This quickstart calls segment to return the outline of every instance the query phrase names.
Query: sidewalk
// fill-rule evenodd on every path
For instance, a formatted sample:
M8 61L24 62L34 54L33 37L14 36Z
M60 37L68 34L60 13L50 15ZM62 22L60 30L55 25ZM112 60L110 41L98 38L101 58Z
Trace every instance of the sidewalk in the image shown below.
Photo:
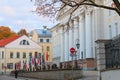
M17 76L19 77L17 79L13 77L15 76L4 75L0 75L0 80L38 80L38 79L25 78Z
M77 80L97 80L98 74L97 76L97 71L84 71L83 75L84 73L84 77L80 79Z

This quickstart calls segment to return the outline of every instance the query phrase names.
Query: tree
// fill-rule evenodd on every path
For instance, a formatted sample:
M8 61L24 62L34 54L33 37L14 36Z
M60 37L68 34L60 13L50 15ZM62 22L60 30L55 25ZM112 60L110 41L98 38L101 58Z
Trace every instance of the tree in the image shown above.
M12 31L11 30L9 27L4 26L0 26L0 40L3 39L13 36L16 36L16 33Z
M28 34L26 30L25 29L21 29L17 34L21 36L24 35L28 36Z
M41 16L41 15L51 17L55 17L55 14L59 11L67 6L68 6L72 9L74 10L70 13L70 16L80 7L83 5L88 5L97 7L111 10L116 11L120 17L120 1L118 0L112 0L113 4L112 2L111 6L107 6L100 3L97 3L95 2L100 0L35 0L35 5L37 5L35 12ZM32 1L34 0L30 0Z

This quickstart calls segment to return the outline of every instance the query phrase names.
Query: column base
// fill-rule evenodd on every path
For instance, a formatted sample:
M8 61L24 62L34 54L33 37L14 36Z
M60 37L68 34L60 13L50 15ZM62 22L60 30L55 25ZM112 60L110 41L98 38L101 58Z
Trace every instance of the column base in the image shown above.
M80 67L81 69L83 67L84 70L95 70L96 68L96 62L94 58L87 58L85 59L81 60L83 59L78 60L78 64Z
M91 70L96 69L96 62L94 58L86 58L85 61L85 65L86 69Z

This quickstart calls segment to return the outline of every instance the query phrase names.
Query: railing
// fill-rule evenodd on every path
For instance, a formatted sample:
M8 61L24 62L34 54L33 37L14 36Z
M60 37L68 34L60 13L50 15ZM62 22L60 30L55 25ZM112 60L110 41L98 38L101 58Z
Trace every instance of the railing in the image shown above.
M120 68L120 35L119 35L115 37L114 37L111 42L105 45L105 51L106 65L106 69L107 69L111 68L109 69L114 68Z

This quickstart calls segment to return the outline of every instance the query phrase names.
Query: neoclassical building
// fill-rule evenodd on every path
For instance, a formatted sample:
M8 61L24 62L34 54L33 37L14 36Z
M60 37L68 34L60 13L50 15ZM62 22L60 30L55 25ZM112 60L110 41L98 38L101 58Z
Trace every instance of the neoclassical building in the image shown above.
M57 62L61 63L64 65L68 64L68 63L72 65L71 63L72 57L71 59L70 52L70 48L72 48L72 47L76 49L76 57L75 55L73 59L76 60L77 60L77 66L80 67L82 66L82 58L84 59L83 63L84 69L94 69L98 66L103 65L102 67L103 69L106 67L105 64L106 63L105 58L105 46L103 50L101 49L99 44L102 42L104 46L106 43L104 42L110 42L108 41L112 39L116 36L119 36L120 32L120 28L117 26L120 26L120 18L116 12L108 10L101 8L94 7L90 6L82 6L78 8L72 16L68 26L69 13L73 10L68 7L67 7L61 10L58 15L57 18L57 19L59 22L59 24L53 27L52 30L53 35L52 38L54 41L53 44L55 44L54 42L57 41L57 46L55 45L53 45L53 54L58 56L53 56L53 59L56 59L57 61L58 62L54 61L58 64ZM98 3L110 5L112 4L112 2L108 0L102 1L104 0L95 0L97 4ZM76 43L77 42L79 42L80 46L79 50L78 48L77 50ZM104 55L100 54L103 53L104 53ZM58 37L55 37L56 36Z
M40 58L42 54L42 47L33 41L29 38L27 36L23 35L24 36L15 36L1 40L0 41L0 73L6 73L16 69L21 70L29 70L34 68L32 67L36 68L34 67L37 66L39 65L39 67L41 62L38 60L42 60ZM36 63L37 65L35 65Z

